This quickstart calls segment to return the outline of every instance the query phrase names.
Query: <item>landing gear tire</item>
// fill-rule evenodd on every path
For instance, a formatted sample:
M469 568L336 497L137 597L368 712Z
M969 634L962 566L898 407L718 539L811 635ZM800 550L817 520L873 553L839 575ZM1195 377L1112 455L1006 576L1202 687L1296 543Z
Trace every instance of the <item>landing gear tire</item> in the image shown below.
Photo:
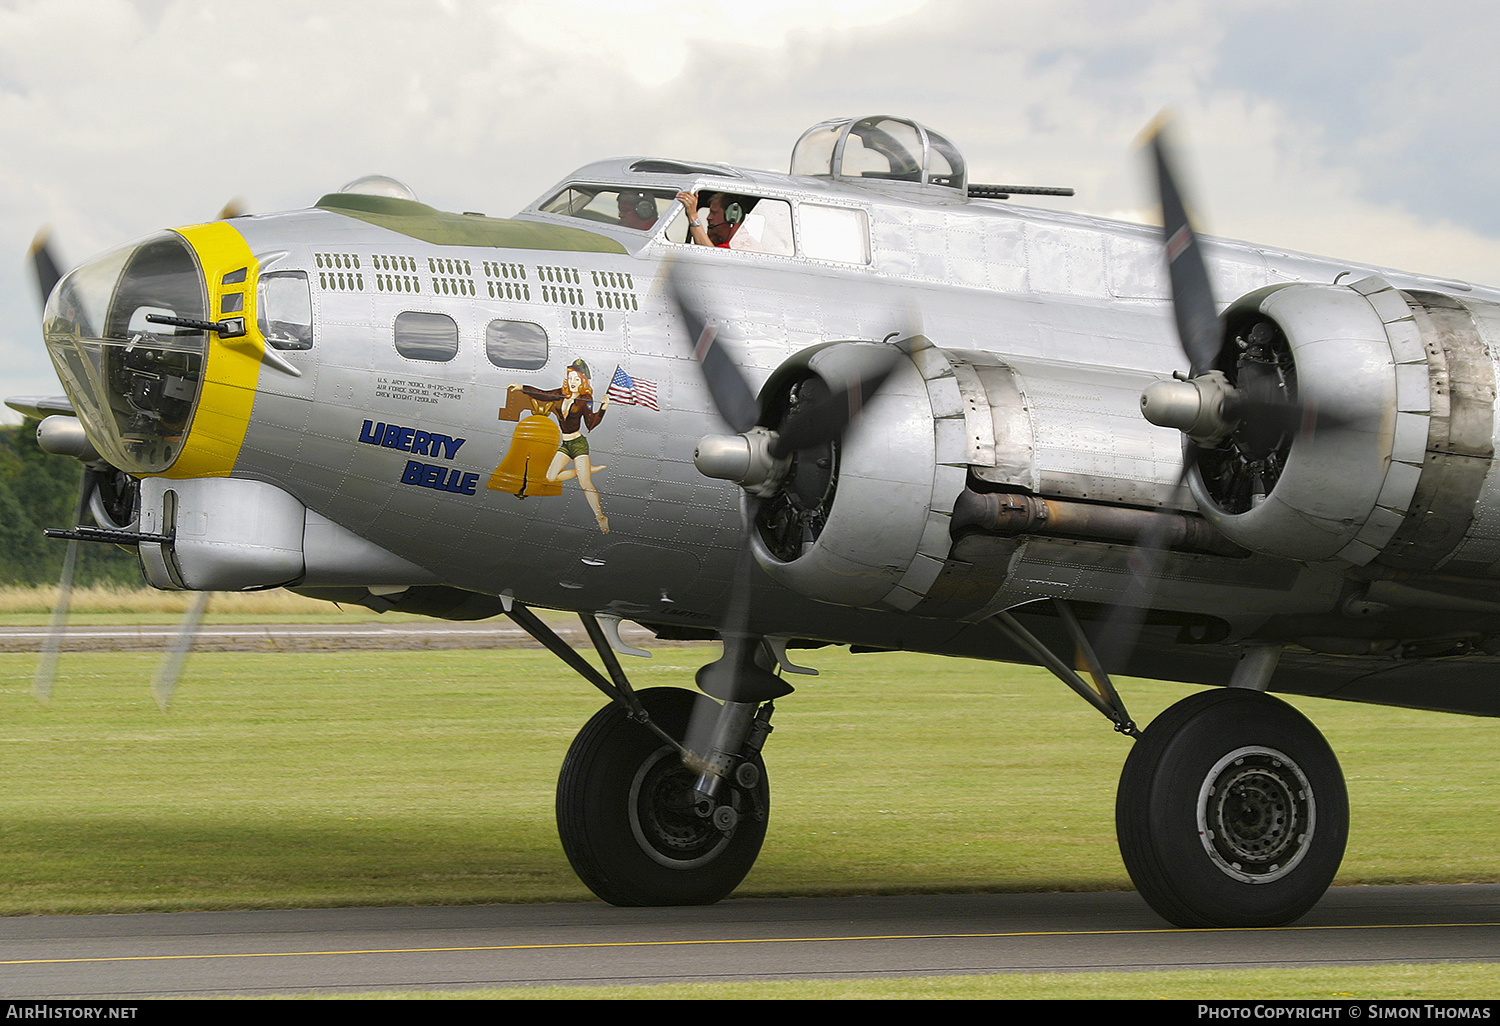
M694 806L695 773L683 767L679 753L642 725L630 720L625 709L612 702L592 717L577 736L566 757L559 778L556 809L562 848L578 876L602 900L619 906L657 906L711 904L730 894L754 865L768 825L769 793L764 767L758 755L749 760L755 771L743 769L723 784L717 799L735 812L714 817L699 816ZM677 739L684 738L695 703L712 701L692 691L660 687L638 693L652 720Z
M1348 802L1343 777L1334 754L1317 729L1295 709L1270 695L1239 689L1216 689L1192 695L1162 712L1135 743L1122 772L1117 799L1117 834L1122 857L1136 888L1155 911L1180 928L1281 926L1299 918L1321 898L1340 866L1348 831Z

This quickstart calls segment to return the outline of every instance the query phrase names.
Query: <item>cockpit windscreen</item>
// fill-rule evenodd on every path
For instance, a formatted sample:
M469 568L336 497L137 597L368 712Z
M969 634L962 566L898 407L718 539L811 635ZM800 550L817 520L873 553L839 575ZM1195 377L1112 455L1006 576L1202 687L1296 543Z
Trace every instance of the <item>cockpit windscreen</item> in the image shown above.
M566 187L542 204L540 208L543 212L566 215L605 224L620 226L641 231L652 231L657 227L661 216L675 200L675 193L667 190L651 190L618 186L575 184Z

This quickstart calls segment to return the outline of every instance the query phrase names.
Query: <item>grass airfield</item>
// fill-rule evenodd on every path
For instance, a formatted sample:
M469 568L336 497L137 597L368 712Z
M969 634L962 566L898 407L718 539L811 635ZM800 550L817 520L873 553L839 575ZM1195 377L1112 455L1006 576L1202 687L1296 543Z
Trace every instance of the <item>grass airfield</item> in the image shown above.
M148 685L160 656L150 653L64 653L53 700L43 707L30 694L33 654L0 654L0 735L6 740L5 787L0 794L0 914L592 899L574 877L556 839L552 808L556 771L575 731L605 700L543 651L505 650L194 654L169 712L158 711ZM1041 670L904 654L857 655L826 648L802 655L822 676L794 679L799 691L780 703L766 754L772 789L772 823L764 853L738 894L777 895L934 891L1128 889L1113 835L1114 784L1129 743L1106 720ZM1340 883L1497 881L1500 790L1493 786L1498 721L1295 698L1329 737L1347 777L1354 819ZM1434 968L1281 994L1282 972L1235 977L1259 996L1468 996L1500 989L1500 969L1484 966ZM715 648L661 645L651 660L626 660L636 686L684 685ZM1188 692L1180 686L1126 679L1120 689L1139 723ZM1108 996L1226 996L1211 976L1193 991L1186 973L1125 975L1174 978L1134 995L1110 988ZM1069 988L947 996L1107 996L1080 979ZM335 614L220 611L219 617L338 619ZM168 608L147 613L95 612L92 617L173 620ZM29 623L46 614L11 607L0 623ZM914 981L893 981L912 997Z
M65 653L52 702L44 708L29 695L31 656L3 655L8 786L0 797L0 842L8 866L0 885L0 913L24 913L588 899L557 844L552 808L557 770L575 732L605 700L543 651L455 651L273 654L205 653L193 657L169 712L158 711L147 685L159 657L149 653ZM962 661L828 652L813 662L825 671L780 704L767 750L773 805L771 839L741 894L774 895L928 889L1129 887L1113 842L1112 789L1125 744L1104 719L1043 674L993 680ZM628 668L639 687L682 683L702 663L703 648L663 647Z

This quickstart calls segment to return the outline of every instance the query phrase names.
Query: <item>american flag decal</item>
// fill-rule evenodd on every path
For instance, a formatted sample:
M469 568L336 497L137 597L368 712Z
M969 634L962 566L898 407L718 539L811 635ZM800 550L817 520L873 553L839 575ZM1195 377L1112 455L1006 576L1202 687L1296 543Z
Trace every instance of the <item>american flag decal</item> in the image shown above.
M617 366L608 388L607 394L611 401L629 405L641 405L653 410L658 410L656 387L655 382L639 377L632 377L624 371L622 367Z

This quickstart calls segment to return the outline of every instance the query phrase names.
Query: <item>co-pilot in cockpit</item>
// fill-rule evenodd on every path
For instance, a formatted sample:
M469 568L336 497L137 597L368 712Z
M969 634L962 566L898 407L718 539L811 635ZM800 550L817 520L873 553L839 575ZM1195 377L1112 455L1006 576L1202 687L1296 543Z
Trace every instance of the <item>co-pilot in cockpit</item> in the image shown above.
M789 255L794 252L790 205L785 200L721 191L704 190L697 193L689 191L678 192L676 199L682 204L683 212L668 229L667 237L671 241L743 251Z
M662 214L675 200L672 190L639 188L611 185L573 184L563 189L540 206L542 211L643 231L654 231Z
M791 206L785 200L704 189L697 192L573 182L540 205L541 211L654 234L674 204L680 204L665 231L666 241L788 256L794 252Z

